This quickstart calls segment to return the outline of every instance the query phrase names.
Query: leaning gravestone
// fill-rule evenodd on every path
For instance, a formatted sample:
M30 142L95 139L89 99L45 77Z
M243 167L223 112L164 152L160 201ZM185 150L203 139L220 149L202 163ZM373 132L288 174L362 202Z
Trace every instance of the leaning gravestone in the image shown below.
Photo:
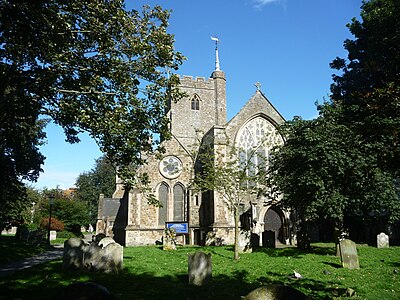
M193 254L189 254L188 259L188 266L189 284L200 286L207 284L211 280L212 276L212 263L211 254L206 254L203 252L199 251Z
M298 300L303 300L310 299L306 295L299 291L289 286L282 285L276 284L269 284L258 288L252 291L241 299L248 300L285 300L289 299Z
M353 269L359 269L359 263L356 245L354 242L348 239L344 239L339 242L341 261L342 261L342 265L344 268Z
M377 235L377 248L388 248L389 246L389 236L383 232Z

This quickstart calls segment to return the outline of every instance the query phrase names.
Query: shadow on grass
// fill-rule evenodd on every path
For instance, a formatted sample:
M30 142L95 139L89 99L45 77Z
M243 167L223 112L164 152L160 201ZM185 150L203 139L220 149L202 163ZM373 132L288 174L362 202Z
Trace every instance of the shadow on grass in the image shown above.
M268 248L260 247L253 250L253 252L261 252L267 254L268 256L275 257L284 257L301 258L302 255L306 254L329 255L334 255L336 254L336 250L335 248L327 247L313 246L309 249L301 249L294 247L272 248Z
M199 287L188 285L188 274L180 272L166 276L156 276L152 273L134 273L125 270L119 274L108 274L74 271L62 272L62 261L53 261L7 277L0 278L1 299L62 299L63 291L66 285L76 282L95 282L104 286L119 299L238 299L264 284L284 284L300 290L316 299L324 299L331 298L332 294L331 282L321 282L317 280L307 279L295 280L284 275L272 272L266 272L266 275L250 282L247 281L248 271L242 270L234 272L230 275L221 275L213 276L212 280L208 285Z
M334 263L328 262L324 262L322 263L330 266L334 268L342 268L342 265Z
M0 265L2 265L28 257L30 257L39 253L43 252L47 250L53 249L53 247L46 244L36 245L21 241L14 236L0 236Z

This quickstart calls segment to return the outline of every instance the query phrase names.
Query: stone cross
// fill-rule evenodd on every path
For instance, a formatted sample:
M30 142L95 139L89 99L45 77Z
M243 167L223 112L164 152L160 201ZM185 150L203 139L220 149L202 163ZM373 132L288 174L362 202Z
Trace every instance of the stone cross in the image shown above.
M257 91L259 91L261 87L261 83L260 82L256 82L255 84Z

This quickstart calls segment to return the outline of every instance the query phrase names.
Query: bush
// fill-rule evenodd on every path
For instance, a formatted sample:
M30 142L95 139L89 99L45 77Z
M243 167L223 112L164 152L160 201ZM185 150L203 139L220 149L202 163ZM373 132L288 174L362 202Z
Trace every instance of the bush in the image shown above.
M63 231L64 229L64 223L57 219L52 217L51 219L50 226L50 230ZM43 217L40 224L41 228L47 229L48 228L49 218Z
M64 230L57 233L57 238L67 239L72 238L77 236L74 233Z

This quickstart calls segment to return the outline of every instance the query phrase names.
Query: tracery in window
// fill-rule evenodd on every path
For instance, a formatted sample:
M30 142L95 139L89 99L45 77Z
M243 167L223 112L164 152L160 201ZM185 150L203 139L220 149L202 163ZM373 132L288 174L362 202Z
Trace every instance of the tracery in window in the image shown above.
M199 110L200 102L200 97L196 94L194 94L191 100L191 109L194 110Z
M283 144L283 139L274 125L263 117L256 117L249 121L245 126L241 128L237 136L236 145L238 149L238 154L240 166L241 168L246 169L246 173L251 176L256 174L257 170L268 167L268 159L273 147Z

